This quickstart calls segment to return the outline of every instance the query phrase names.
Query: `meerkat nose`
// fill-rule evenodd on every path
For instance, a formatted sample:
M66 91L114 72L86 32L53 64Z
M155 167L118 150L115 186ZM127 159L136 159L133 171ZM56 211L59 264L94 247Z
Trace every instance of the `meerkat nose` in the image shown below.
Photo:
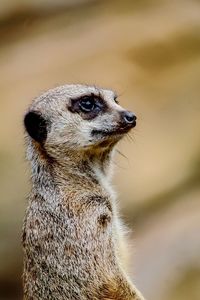
M125 111L121 113L123 120L127 125L131 125L135 126L136 124L137 117L132 112L128 111Z

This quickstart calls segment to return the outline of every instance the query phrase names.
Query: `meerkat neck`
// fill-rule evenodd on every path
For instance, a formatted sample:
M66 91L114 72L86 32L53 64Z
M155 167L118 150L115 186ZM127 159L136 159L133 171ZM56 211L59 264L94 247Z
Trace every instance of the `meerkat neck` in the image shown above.
M28 159L31 161L32 169L32 180L35 185L41 187L40 193L45 194L47 189L51 194L51 191L55 191L56 187L66 186L66 184L74 183L74 177L75 175L77 182L80 178L82 181L86 180L90 180L92 183L103 186L109 193L110 188L109 188L112 163L111 164L112 151L108 150L96 151L86 151L77 153L77 152L70 151L70 153L66 153L66 156L61 158L63 160L55 159L48 155L44 149L36 144L30 143L28 147L28 151L29 155ZM43 182L44 184L40 184Z

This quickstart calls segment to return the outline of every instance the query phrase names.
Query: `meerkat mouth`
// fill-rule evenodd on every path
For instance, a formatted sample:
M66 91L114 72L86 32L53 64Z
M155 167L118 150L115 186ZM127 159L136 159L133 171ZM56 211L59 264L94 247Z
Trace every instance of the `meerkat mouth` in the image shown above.
M127 133L131 130L132 127L135 127L136 123L134 126L120 127L117 128L113 130L105 130L93 129L92 131L92 135L95 136L99 136L99 135L104 137L113 136L119 136L123 135Z

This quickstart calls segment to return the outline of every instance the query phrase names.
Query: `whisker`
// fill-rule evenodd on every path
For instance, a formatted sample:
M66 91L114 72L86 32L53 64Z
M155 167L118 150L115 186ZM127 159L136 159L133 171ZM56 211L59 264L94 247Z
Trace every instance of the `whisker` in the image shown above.
M111 160L113 161L111 162L119 168L124 170L127 169L123 167L116 162L117 161Z
M127 134L128 139L132 141L133 143L134 140L132 136L131 137L130 133Z
M127 155L124 155L121 151L117 149L118 150L116 150L119 155L120 153L120 155L128 160L129 159L125 156Z

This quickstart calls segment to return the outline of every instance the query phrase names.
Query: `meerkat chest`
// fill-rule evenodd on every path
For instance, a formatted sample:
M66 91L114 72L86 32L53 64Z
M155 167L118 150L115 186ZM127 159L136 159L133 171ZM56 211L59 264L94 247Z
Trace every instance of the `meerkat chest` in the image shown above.
M115 194L108 180L103 175L99 169L96 169L95 172L98 180L98 184L90 186L87 181L85 185L81 185L81 189L77 190L77 185L72 187L73 188L66 189L66 202L65 200L67 214L73 216L73 220L78 224L82 224L82 232L86 227L87 233L90 231L99 233L101 232L105 234L112 234L112 232L117 223L116 221L117 215L117 211L115 203Z
M86 191L80 194L76 194L74 198L68 193L64 206L65 204L66 215L69 222L73 223L79 229L78 233L89 234L89 233L94 234L106 233L108 234L112 232L115 216L114 209L113 205L112 200L109 195L105 193L93 192L89 191L89 192Z

